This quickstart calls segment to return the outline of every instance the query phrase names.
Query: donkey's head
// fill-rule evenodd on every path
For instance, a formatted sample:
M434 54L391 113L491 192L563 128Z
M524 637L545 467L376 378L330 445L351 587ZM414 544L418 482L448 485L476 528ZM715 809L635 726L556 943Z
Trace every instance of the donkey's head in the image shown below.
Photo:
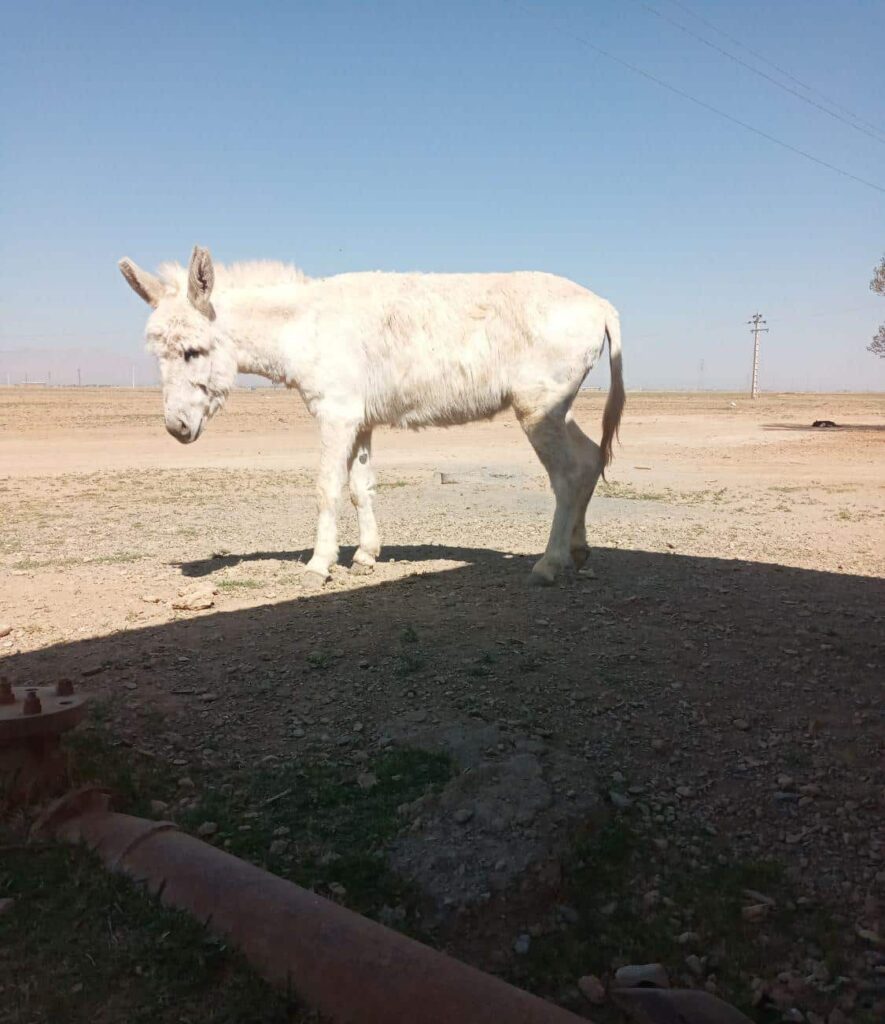
M158 357L163 387L165 421L168 432L184 444L198 439L206 422L222 405L235 380L237 371L236 357L231 343L218 328L211 298L215 275L210 252L197 246L193 251L186 277L180 267L164 274L162 278L145 271L126 258L119 262L120 269L133 290L154 309L147 321L146 334L148 346Z

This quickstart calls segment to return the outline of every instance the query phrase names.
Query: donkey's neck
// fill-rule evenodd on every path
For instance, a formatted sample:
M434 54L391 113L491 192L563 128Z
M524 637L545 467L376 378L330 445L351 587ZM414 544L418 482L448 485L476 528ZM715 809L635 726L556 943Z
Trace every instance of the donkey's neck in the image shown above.
M292 383L291 368L287 363L281 340L282 328L298 316L295 305L258 306L253 302L237 302L235 298L225 303L223 310L219 310L219 326L233 347L236 357L238 372L259 375L277 383Z

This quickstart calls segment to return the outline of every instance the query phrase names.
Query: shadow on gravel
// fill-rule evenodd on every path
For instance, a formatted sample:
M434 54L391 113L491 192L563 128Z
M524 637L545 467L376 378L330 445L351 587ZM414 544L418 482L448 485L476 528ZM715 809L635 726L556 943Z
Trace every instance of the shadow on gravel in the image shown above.
M851 715L856 699L874 696L881 681L885 580L764 564L630 550L596 549L593 554L594 578L574 576L552 589L527 586L532 558L458 546L387 547L384 556L415 563L415 575L384 581L384 568L344 590L334 586L290 600L231 611L215 611L5 657L0 672L17 682L41 684L62 675L87 676L90 691L136 703L141 711L157 700L170 714L188 712L187 691L211 690L220 728L234 750L255 742L278 750L306 748L290 739L286 715L325 700L333 679L336 698L366 724L362 745L373 743L384 718L427 704L440 716L525 719L527 726L575 750L595 742L644 749L643 737L623 727L638 714L658 731L684 727L695 714L718 726L738 716L769 724L827 721L854 737ZM247 553L181 565L183 575L208 577L223 566L254 559L299 560L304 551ZM468 563L446 571L421 570L427 558ZM261 702L270 700L280 713L270 717ZM401 639L406 628L418 641L410 646ZM330 732L336 727L334 702L329 710ZM620 705L624 715L606 709Z
M344 589L334 582L318 594L230 611L214 611L4 658L0 669L16 683L43 684L67 675L103 700L94 708L124 745L211 780L271 763L287 767L327 766L355 775L393 746L430 751L441 748L463 769L435 805L420 797L390 855L393 867L434 897L466 911L479 890L502 886L482 917L462 916L452 949L479 965L512 943L514 931L564 901L557 851L570 843L573 826L620 769L636 778L682 777L702 790L709 820L724 841L746 826L746 775L762 764L783 764L799 777L823 764L830 779L875 779L885 723L873 713L882 689L885 583L879 579L744 562L633 550L595 549L593 578L574 576L544 591L526 585L532 558L459 547L419 546L386 548L386 556L414 564L414 575L384 580L385 566ZM240 553L181 565L182 576L211 578L219 568L250 560L300 561L305 551ZM796 812L796 803L782 803L769 836L773 848ZM523 980L545 993L560 974L541 965ZM594 961L581 943L574 946L574 976ZM426 560L466 563L444 571L427 571ZM665 855L641 848L639 865ZM652 743L664 743L666 765Z

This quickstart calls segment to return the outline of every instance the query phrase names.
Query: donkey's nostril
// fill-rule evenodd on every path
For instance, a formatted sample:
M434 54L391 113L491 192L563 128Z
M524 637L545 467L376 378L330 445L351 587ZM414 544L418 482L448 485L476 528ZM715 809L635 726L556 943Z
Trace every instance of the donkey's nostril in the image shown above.
M189 426L184 419L178 417L167 420L167 428L168 432L181 442L185 443L191 440L191 431Z

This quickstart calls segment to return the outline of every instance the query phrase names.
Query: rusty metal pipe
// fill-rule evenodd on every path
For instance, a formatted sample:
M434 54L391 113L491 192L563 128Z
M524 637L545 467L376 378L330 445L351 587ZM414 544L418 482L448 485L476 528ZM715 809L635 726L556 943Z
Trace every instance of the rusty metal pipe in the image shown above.
M61 840L89 845L110 869L144 883L166 905L187 911L239 948L259 974L277 987L289 989L337 1024L586 1024L586 1020L404 936L178 830L173 823L150 821L112 812L88 810L73 818L51 821L48 827Z

